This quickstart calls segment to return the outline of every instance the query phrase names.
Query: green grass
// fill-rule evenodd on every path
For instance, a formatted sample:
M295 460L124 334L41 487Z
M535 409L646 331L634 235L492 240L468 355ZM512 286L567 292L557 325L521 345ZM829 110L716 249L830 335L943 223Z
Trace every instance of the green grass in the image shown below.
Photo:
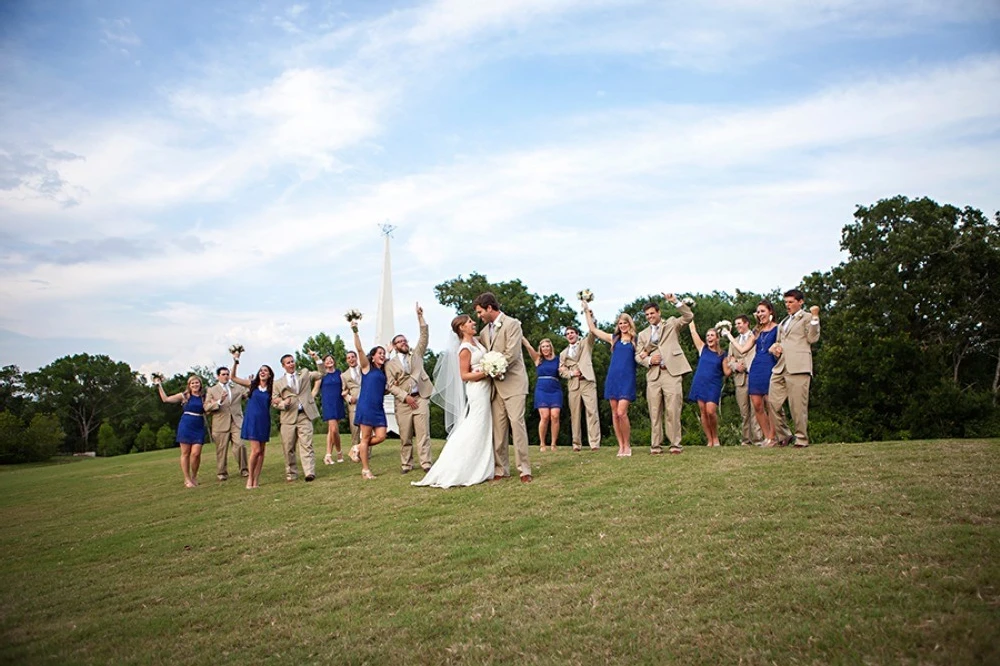
M285 484L277 441L269 447L259 491L245 491L241 479L214 482L214 448L208 445L199 489L184 490L176 450L0 470L0 546L5 570L0 588L0 662L41 664L450 663L943 664L1000 663L1000 440L818 445L804 451L689 447L682 456L615 458L614 451L532 453L536 482L527 487L514 480L446 491L409 487L421 473L398 474L398 442L390 441L374 450L376 481L364 483L356 465L319 466L316 482Z

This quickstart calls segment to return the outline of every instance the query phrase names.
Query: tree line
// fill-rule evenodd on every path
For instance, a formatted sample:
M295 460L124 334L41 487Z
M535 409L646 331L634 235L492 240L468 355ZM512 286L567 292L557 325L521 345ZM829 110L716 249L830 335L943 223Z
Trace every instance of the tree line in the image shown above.
M701 332L718 321L749 313L761 299L771 301L779 319L785 315L781 291L796 286L822 311L822 336L814 351L814 376L810 404L810 435L815 442L1000 436L1000 212L991 219L978 210L899 196L855 209L854 221L842 228L840 247L848 257L833 269L804 276L798 285L786 285L763 294L745 291L681 294L695 299L695 324ZM181 407L161 403L146 379L119 360L84 353L60 358L37 371L23 373L11 364L0 369L0 463L45 459L55 453L94 450L105 456L171 446ZM525 336L536 346L541 338L551 338L557 353L565 346L564 327L584 324L578 307L556 294L534 294L520 279L496 283L474 272L434 286L436 300L460 313L472 313L472 300L486 290L496 294L505 312L522 321ZM340 368L345 367L345 342L321 332L305 340L295 359L303 367L315 367L306 350L333 353ZM724 442L739 442L739 416L731 383L727 383L721 407L720 432ZM648 442L649 424L644 392L644 368L639 369L637 402L631 407L634 443ZM684 445L701 443L696 408L683 412ZM611 356L607 345L597 343L593 359L600 393ZM643 326L642 305L653 300L671 312L656 294L646 294L620 306ZM164 382L168 394L181 390L189 373L178 373ZM443 420L437 407L432 405L432 436L444 437ZM609 406L600 402L603 436L612 438ZM684 335L681 343L693 367L697 359L691 337ZM197 366L191 369L207 383L214 381L214 369ZM529 433L538 424L528 396ZM431 372L438 357L428 350L424 363ZM569 427L562 427L560 444L569 444ZM528 363L529 376L534 385L534 364ZM583 284L579 287L599 291L600 285ZM611 332L611 319L600 327Z

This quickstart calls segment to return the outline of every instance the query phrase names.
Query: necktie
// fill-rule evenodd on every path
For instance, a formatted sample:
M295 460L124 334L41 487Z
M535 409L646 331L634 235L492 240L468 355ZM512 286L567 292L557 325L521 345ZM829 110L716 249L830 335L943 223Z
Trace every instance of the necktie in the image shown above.
M298 392L297 381L297 377L293 374L289 374L289 384L293 391L297 393Z
M574 359L576 358L577 350L577 344L572 344L574 345L570 345L569 352L569 356Z
M492 321L489 325L489 338L491 345L494 339L494 324Z

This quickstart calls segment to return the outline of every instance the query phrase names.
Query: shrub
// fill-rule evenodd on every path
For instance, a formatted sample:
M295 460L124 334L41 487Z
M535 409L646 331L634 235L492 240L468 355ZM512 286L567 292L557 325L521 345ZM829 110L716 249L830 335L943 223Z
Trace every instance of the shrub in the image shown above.
M137 435L136 434L134 449L140 452L150 451L155 449L157 444L157 435L148 424L142 425L142 427Z
M160 427L156 434L156 448L159 450L164 450L173 447L175 443L175 435L174 430L165 424Z
M56 417L48 414L36 414L27 429L17 416L7 411L0 412L0 463L6 464L45 461L55 455L59 447L65 439L65 434Z
M98 431L98 446L97 451L98 455L106 457L115 456L125 453L125 451L123 443L109 423L105 421L100 427Z

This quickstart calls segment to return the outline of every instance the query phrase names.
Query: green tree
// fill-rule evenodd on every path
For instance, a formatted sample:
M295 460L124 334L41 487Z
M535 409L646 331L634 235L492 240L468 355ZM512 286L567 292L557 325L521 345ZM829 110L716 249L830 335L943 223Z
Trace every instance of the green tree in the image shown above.
M135 438L135 447L140 452L155 450L157 435L147 422L146 424L144 424Z
M175 430L168 425L164 424L156 431L156 448L159 450L164 450L173 447L175 443Z
M98 444L97 451L98 455L105 457L120 455L124 453L127 449L109 422L105 421L101 425L98 431Z
M332 353L338 368L342 369L346 367L346 347L344 341L337 334L332 340L326 332L321 332L306 339L301 349L295 352L295 358L297 366L311 370L317 370L315 361L308 355L308 351L315 351L322 358Z
M30 447L31 461L44 461L54 457L65 440L66 435L59 422L58 418L50 414L35 414L28 425L25 435Z
M22 373L17 365L8 365L0 368L0 411L9 411L19 417L23 417L31 404L30 398L27 394Z
M18 416L9 411L5 410L0 413L0 464L8 464L46 461L55 455L65 436L56 417L46 414L35 414L27 428Z
M78 354L61 358L35 372L24 374L26 389L37 398L41 411L57 414L67 426L67 431L73 433L72 444L75 450L87 450L93 435L103 420L116 417L126 412L138 379L127 363L114 361L105 355Z
M0 412L0 463L9 464L23 462L22 451L24 447L24 429L23 424L18 416L7 410Z

